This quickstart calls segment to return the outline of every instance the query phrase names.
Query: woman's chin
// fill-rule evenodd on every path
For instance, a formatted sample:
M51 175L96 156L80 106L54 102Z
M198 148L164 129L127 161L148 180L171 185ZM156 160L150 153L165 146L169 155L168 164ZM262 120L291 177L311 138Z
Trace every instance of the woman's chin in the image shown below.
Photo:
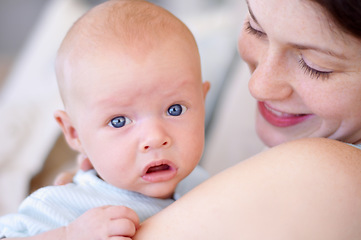
M268 134L257 133L262 142L268 147L273 147L283 143L289 141L287 138L287 140L280 138L275 138L275 136L271 136Z
M328 137L330 133L330 128L329 124L326 124L324 120L316 115L311 115L303 120L295 124L288 126L276 126L266 120L258 110L256 118L256 131L259 137L266 146L271 147L290 141L303 138L314 137Z
M308 131L304 128L300 126L299 127L295 126L291 127L276 127L270 124L261 117L257 117L256 126L256 131L258 136L265 145L269 147L273 147L286 142L302 138L309 137L307 133Z

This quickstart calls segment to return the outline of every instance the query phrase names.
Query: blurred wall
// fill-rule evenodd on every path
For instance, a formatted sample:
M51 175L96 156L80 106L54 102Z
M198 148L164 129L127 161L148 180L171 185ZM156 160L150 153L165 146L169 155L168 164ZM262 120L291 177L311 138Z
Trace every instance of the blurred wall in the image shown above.
M1 0L0 3L0 88L3 83L4 79L17 55L19 54L27 38L45 5L50 0Z

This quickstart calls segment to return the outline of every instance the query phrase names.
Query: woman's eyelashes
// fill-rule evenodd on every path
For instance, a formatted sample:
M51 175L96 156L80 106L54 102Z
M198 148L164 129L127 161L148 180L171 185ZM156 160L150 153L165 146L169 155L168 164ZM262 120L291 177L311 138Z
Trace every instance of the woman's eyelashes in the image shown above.
M313 78L319 79L320 78L324 80L329 78L329 77L332 72L333 71L321 71L309 66L302 57L299 60L299 65L304 72L306 74ZM256 29L251 25L250 20L248 20L245 24L245 29L248 33L257 37L258 38L263 38L267 36L266 33Z
M309 75L311 78L315 78L317 79L322 78L320 79L324 80L328 79L332 71L320 71L313 68L308 65L302 57L299 60L299 64L302 70L304 70L304 73Z
M187 111L187 107L183 106L185 105L178 104L174 104L169 107L167 111L167 115L174 116L178 116L183 114Z
M110 126L114 128L120 128L126 125L127 124L131 123L131 120L129 118L122 116L117 116L110 120L111 121L107 124Z
M266 36L267 35L263 32L258 30L253 27L252 26L249 20L245 23L245 29L248 33L253 35L257 37L257 38L261 38Z

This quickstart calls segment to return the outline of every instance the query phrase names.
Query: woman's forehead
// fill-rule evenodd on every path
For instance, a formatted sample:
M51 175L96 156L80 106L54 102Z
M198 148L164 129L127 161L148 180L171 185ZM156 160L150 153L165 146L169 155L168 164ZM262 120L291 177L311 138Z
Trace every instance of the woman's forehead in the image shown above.
M357 58L356 53L360 56L361 47L361 43L353 37L342 32L340 28L333 23L321 6L309 0L269 0L265 1L259 0L247 0L251 18L254 18L262 29L267 35L270 41L275 41L292 46L309 46L321 49L327 52L333 52L337 55L353 56L350 58Z

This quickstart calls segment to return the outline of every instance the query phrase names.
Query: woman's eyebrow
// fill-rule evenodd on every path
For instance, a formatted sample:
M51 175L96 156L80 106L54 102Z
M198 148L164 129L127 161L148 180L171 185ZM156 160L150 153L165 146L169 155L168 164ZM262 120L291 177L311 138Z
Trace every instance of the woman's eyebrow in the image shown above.
M295 44L291 44L292 47L302 50L312 50L323 53L324 54L328 55L341 59L346 60L347 58L346 56L341 53L339 53L326 49L315 46L309 45L303 45Z
M250 7L248 0L246 0L247 5L248 9L249 12L251 17L258 26L259 24L251 8Z
M340 59L347 59L345 55L329 50L321 48L314 46L306 46L299 44L290 44L294 47L301 50L314 50ZM250 7L249 2L250 1L246 0L247 5L250 16L257 25L260 25L255 16L251 8Z

